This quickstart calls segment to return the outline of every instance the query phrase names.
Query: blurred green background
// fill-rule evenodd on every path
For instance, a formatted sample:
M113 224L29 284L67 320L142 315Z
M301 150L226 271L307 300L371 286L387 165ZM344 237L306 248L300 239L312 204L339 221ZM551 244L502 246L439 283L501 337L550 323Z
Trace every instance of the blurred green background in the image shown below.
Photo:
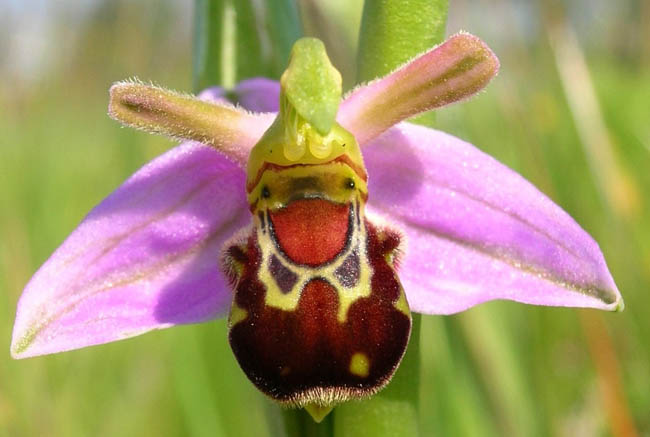
M501 59L501 73L482 94L468 102L438 111L437 127L473 143L521 173L569 212L599 243L626 302L626 311L616 314L582 310L533 307L496 301L450 317L424 317L422 330L421 435L524 436L650 436L650 241L650 1L577 0L561 2L550 0L450 0L448 35L466 29L486 40ZM239 370L227 344L224 320L161 331L125 341L57 355L12 361L8 353L16 302L25 283L91 208L143 164L174 145L170 141L119 127L106 116L107 92L111 82L134 76L180 90L191 91L192 1L0 0L0 348L6 352L0 363L0 436L109 436L126 435L267 436L279 431L277 408L256 391ZM299 1L306 33L323 37L335 63L349 80L354 77L354 56L362 1Z

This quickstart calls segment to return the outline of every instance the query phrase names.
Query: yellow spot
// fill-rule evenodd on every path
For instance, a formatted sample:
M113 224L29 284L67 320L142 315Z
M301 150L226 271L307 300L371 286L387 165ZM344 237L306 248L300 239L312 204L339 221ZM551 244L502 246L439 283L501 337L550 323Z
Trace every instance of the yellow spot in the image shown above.
M238 323L246 319L248 315L248 311L238 306L234 300L231 307L229 319L229 327L232 327Z
M406 316L410 317L410 309L407 301L405 295L403 288L400 287L400 295L398 299L394 304L395 308L406 315Z
M366 355L362 353L358 352L353 354L350 361L349 371L353 374L360 377L364 378L368 376L369 372L370 361Z
M335 405L332 404L325 406L315 403L310 403L303 408L309 413L316 423L319 423L331 412Z

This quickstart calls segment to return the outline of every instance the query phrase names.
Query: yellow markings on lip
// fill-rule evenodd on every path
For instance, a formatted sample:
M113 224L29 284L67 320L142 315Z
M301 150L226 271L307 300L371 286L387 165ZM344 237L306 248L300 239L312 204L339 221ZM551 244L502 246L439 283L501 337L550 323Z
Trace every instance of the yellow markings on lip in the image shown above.
M313 267L294 264L283 255L276 247L269 232L264 233L258 230L257 234L258 246L261 252L261 264L258 273L258 278L266 287L265 304L271 307L290 312L295 311L299 304L303 289L312 279L322 279L328 282L336 290L338 298L338 305L337 319L339 323L346 323L349 307L360 298L368 297L372 293L371 284L372 269L365 250L367 235L365 227L361 225L360 229L354 226L351 244L335 261L329 264ZM359 252L359 279L353 287L344 287L336 277L335 272L355 250ZM270 261L274 254L284 267L297 275L298 279L289 292L282 292L278 286L270 270Z
M410 309L403 289L400 284L400 295L398 299L394 304L394 307L408 317L410 317Z
M345 323L350 306L359 299L370 295L372 291L370 286L371 268L365 260L363 254L360 263L360 276L356 285L348 289L340 285L333 272L345 261L346 255L342 255L336 262L326 267L316 267L298 266L290 264L283 260L283 264L300 278L291 290L287 293L283 293L276 284L269 269L268 262L263 261L259 274L259 278L266 286L265 303L269 306L286 311L294 311L298 306L304 286L310 281L317 278L324 279L335 287L339 300L338 305L337 320L341 323ZM271 258L264 255L265 260ZM283 259L281 254L277 259Z
M276 283L270 270L268 260L272 257L264 255L258 276L259 280L264 284L266 289L265 298L265 304L272 307L285 311L292 312L297 308L301 295L302 289L306 283L304 279L308 269L305 267L292 267L290 270L297 274L300 279L292 288L288 293L283 293Z
M364 378L369 375L370 361L368 357L364 353L358 352L353 354L350 360L349 371L354 375Z
M360 264L360 277L356 286L348 289L341 286L336 288L339 299L339 306L337 316L338 323L345 323L347 317L347 313L351 305L356 301L361 298L370 296L371 292L370 279L371 274L369 265L363 262L364 255Z
M230 328L231 328L248 317L248 311L242 308L237 305L236 301L233 301L232 306L231 304L231 309L228 322Z

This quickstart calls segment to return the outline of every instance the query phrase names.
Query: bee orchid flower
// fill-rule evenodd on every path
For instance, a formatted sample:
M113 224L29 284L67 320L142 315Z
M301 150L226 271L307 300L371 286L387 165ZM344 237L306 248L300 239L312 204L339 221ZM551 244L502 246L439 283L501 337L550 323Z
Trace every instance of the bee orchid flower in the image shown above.
M231 105L220 88L208 89L197 98L132 81L114 84L108 114L126 125L186 141L144 166L95 207L29 281L18 304L11 348L13 358L32 357L124 339L155 329L210 320L230 314L230 342L243 370L262 391L280 402L316 408L373 393L388 382L404 352L410 331L410 310L426 314L452 314L496 298L531 304L620 310L624 304L596 242L563 210L521 176L468 143L443 132L404 122L409 117L468 98L485 87L498 70L499 62L490 49L477 37L461 32L383 77L353 90L341 99L341 79L316 39L299 40L280 84L264 78L244 81L229 93L239 105ZM311 375L295 361L306 360L315 375ZM283 350L283 360L268 351Z

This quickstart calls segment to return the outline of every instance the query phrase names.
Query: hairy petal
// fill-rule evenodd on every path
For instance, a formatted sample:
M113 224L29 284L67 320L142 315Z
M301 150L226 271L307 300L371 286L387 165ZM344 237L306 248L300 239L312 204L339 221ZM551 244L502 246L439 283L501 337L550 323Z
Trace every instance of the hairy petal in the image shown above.
M206 146L195 143L185 143L156 159L137 172L92 211L33 277L24 290L18 305L11 350L13 357L20 358L56 352L127 338L154 329L178 324L205 321L224 314L232 299L217 263L222 243L250 220L244 193L244 173L238 166Z
M498 73L499 61L487 45L475 36L465 33L461 33L451 37L444 43L415 58L388 75L352 91L341 105L337 118L343 126L354 134L358 142L362 145L376 137L393 125L417 114L468 98L485 87L490 80Z
M130 127L183 140L195 140L211 146L241 166L245 166L250 150L271 123L270 115L254 115L241 110L218 99L219 90L214 90L208 97L202 99L134 81L115 83L110 90L109 115L114 119ZM209 97L218 98L211 102Z
M464 310L479 303L495 299L509 299L529 304L590 307L611 310L622 309L623 302L596 242L564 211L519 175L469 144L442 132L402 122L375 140L363 151L369 175L369 212L383 216L400 225L407 237L407 249L399 271L411 308L416 311L431 314L448 314Z

